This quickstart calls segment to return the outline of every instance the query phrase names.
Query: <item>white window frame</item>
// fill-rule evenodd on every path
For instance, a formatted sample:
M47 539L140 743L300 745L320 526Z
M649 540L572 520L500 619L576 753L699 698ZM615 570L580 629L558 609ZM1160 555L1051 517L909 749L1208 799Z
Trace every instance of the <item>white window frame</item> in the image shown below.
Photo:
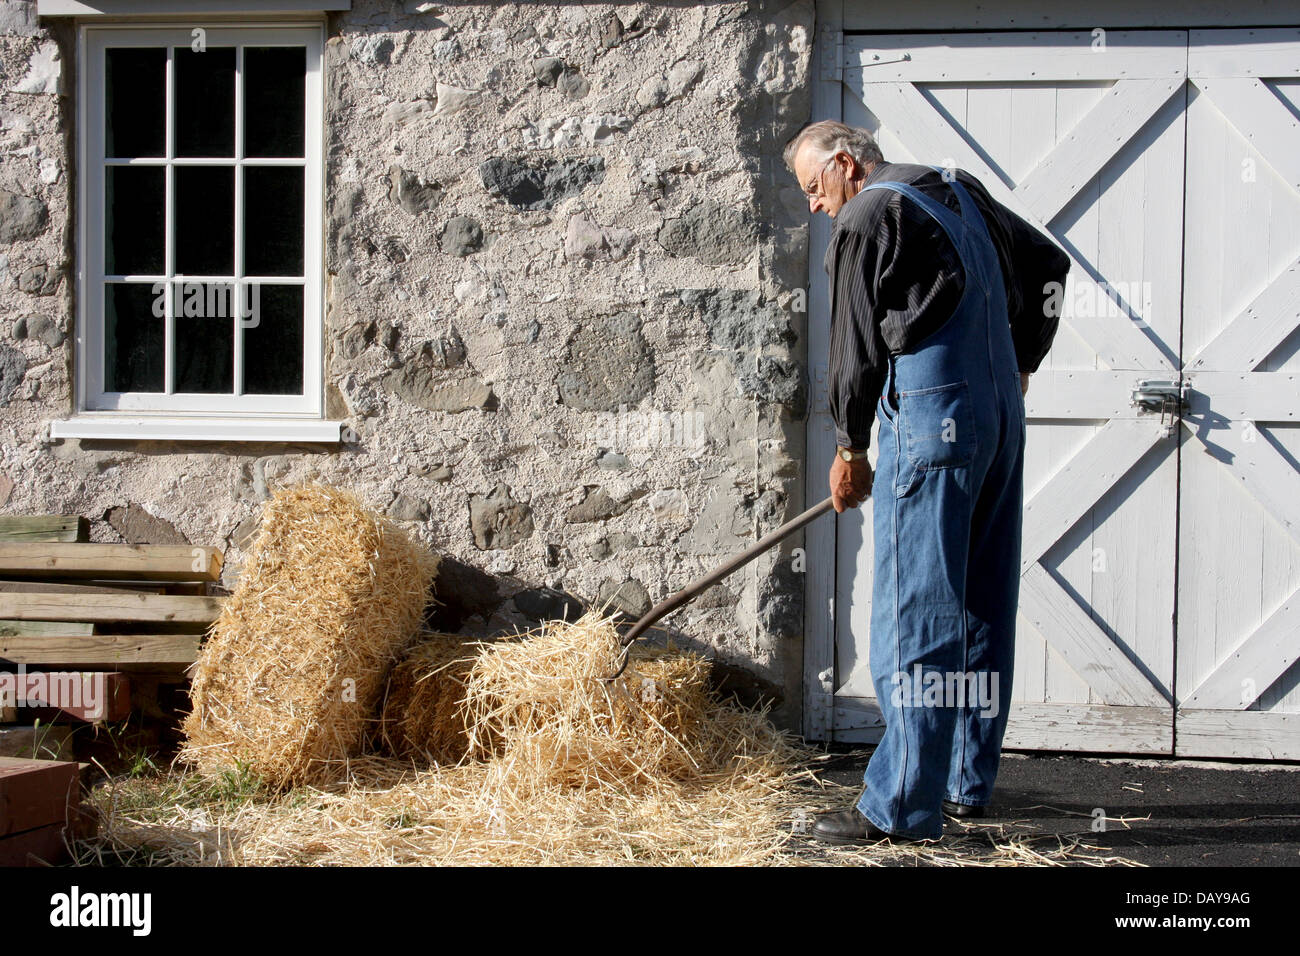
M323 229L324 25L321 21L182 24L174 21L144 24L134 22L82 24L78 31L78 91L77 120L79 167L78 224L76 412L71 419L51 423L51 438L136 438L274 441L280 440L339 441L340 423L323 421ZM193 28L203 26L208 47L256 45L306 45L304 161L304 282L303 393L299 396L255 396L159 393L111 393L103 390L104 278L104 152L106 113L102 94L106 49L111 46L148 46L189 47ZM170 108L172 56L168 56L166 160L138 161L142 165L168 165L165 227L168 275L128 277L133 281L158 282L200 278L172 275L171 248L174 217L170 170L185 162L175 160ZM236 236L243 207L238 198L242 165L269 165L265 159L243 159L242 68L236 71L236 159ZM174 305L168 304L164 348L172 350ZM236 277L243 266L236 254Z

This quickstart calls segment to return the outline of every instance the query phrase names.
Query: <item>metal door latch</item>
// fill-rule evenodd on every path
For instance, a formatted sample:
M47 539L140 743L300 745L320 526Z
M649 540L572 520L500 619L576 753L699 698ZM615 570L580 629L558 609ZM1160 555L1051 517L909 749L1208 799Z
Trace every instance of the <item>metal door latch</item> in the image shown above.
M1131 405L1150 411L1158 411L1160 415L1160 427L1165 438L1171 434L1177 417L1185 411L1187 406L1187 394L1190 389L1190 382L1175 380L1140 380L1131 392Z

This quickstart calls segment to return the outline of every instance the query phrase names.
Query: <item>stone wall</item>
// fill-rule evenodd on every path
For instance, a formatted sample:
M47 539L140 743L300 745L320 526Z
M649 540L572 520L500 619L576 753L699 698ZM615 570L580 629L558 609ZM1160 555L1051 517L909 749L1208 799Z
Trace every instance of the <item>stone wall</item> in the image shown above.
M77 512L91 518L96 541L184 541L225 547L232 577L263 498L277 485L316 479L352 488L448 556L435 626L479 635L513 628L606 599L637 615L803 509L803 431L808 399L805 346L806 204L780 159L781 145L809 116L813 3L607 4L453 4L354 2L352 11L329 18L326 72L326 411L347 424L342 446L50 441L48 424L73 412L75 172L74 36L69 25L35 22L33 3L0 1L0 283L4 289L0 347L0 507L7 513ZM723 582L667 622L678 641L711 649L734 684L779 697L778 719L795 727L800 708L804 584L792 556L798 538Z

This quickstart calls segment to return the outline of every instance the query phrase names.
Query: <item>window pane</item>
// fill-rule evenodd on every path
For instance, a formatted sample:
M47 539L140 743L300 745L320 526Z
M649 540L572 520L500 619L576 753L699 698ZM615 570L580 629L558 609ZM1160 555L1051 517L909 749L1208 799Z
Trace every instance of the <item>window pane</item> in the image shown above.
M174 284L174 327L175 357L174 388L176 392L195 393L233 393L233 353L234 303L231 283L182 282Z
M300 395L303 389L304 308L303 286L262 285L248 302L251 317L243 323L244 347L244 390L245 394Z
M246 167L244 173L245 204L244 213L245 274L257 276L299 276L303 275L304 189L304 171L302 167Z
M179 166L174 168L176 198L174 214L175 247L175 267L177 274L233 276L234 262L234 167Z
M162 167L105 166L105 275L143 274L158 275L164 272L164 210L165 172Z
M245 125L245 157L299 158L305 155L305 89L306 51L304 47L245 47L244 54Z
M161 157L165 155L165 104L166 48L111 48L106 50L105 100L106 104L106 127L105 156L113 158Z
M182 157L234 157L235 49L230 47L209 48L204 52L196 52L184 46L174 49L176 155Z
M164 308L160 295L155 295L152 284L109 283L105 288L104 385L106 392L162 392L164 388L164 345L165 329Z

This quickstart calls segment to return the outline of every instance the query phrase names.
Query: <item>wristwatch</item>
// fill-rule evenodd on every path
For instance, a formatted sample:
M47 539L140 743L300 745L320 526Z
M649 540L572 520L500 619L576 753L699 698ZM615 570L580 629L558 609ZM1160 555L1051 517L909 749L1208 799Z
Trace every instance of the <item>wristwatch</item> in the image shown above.
M836 450L838 455L844 462L851 462L857 460L864 460L868 458L868 450L854 450L841 447Z

